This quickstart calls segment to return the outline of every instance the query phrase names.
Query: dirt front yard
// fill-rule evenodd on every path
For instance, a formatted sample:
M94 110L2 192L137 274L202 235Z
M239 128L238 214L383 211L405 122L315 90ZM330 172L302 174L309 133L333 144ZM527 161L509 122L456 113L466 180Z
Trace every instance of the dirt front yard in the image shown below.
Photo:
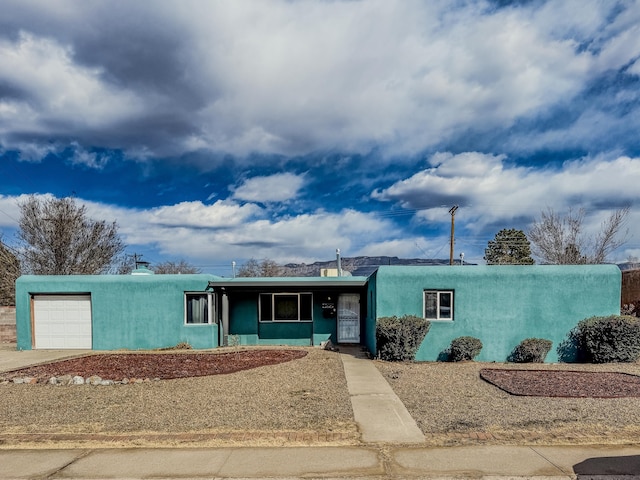
M248 348L237 353L226 348L212 353L153 353L155 358L124 357L109 355L70 360L59 369L41 366L19 374L35 374L40 381L34 385L8 383L0 387L0 446L30 446L29 435L42 437L37 446L46 446L46 434L77 436L120 436L122 445L172 444L192 435L198 445L221 445L233 441L248 445L286 444L293 438L300 443L313 442L356 444L359 440L339 353L310 348L273 349L265 355L258 355L259 349ZM573 398L512 395L480 378L482 370L515 370L535 370L542 393L548 393L553 385L579 394L577 386L567 385L568 378L593 379L587 374L617 372L640 376L640 364L578 365L527 365L474 363L393 363L373 361L404 403L432 445L448 445L476 441L515 444L618 443L635 443L640 436L640 398ZM99 374L112 379L150 377L150 381L103 386L83 385L51 385L46 381L49 374ZM57 440L56 446L84 446L86 442ZM167 436L164 440L139 440L154 436ZM513 386L526 377L510 377ZM588 375L563 375L568 371L578 371ZM592 385L586 385L582 392L593 391ZM0 377L9 378L18 375L4 373Z
M43 382L32 385L9 383L0 387L0 434L15 434L28 433L121 434L159 433L164 434L228 432L262 432L339 433L355 442L358 437L339 354L318 349L299 349L299 354L282 363L255 367L233 373L104 386L80 385L54 386ZM250 363L253 357L222 350L211 355L230 354L227 360ZM141 376L128 371L129 376Z
M453 363L392 363L375 361L377 366L427 436L440 437L447 434L476 432L480 437L491 437L535 443L635 443L640 436L640 398L634 397L614 398L573 398L512 395L483 380L480 376L481 369L548 370L547 383L552 384L558 380L553 372L579 371L584 372L620 372L640 376L640 364L579 365L575 364L493 364L471 362Z

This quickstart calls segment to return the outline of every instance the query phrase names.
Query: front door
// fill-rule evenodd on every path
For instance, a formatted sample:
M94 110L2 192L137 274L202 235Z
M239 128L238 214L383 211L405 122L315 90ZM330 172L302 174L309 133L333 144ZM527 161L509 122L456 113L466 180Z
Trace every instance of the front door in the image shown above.
M360 294L341 294L338 298L337 327L337 339L338 343L360 343Z

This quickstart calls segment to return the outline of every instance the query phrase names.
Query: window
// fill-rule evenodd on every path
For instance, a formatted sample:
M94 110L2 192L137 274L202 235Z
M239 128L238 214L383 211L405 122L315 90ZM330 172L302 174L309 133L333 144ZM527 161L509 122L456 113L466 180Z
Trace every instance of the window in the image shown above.
M424 317L428 320L453 320L453 305L454 291L424 290Z
M312 293L268 293L266 294L260 294L259 305L259 321L293 322L298 321L312 321Z
M210 293L185 293L185 323L189 325L198 325L215 323L213 303L213 295Z

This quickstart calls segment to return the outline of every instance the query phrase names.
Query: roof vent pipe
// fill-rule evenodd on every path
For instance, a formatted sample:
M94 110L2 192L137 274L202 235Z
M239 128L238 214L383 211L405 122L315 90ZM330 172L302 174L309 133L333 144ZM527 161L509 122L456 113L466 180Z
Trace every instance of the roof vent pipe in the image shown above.
M337 273L338 277L341 277L342 275L341 260L340 253L340 249L336 249L337 265Z

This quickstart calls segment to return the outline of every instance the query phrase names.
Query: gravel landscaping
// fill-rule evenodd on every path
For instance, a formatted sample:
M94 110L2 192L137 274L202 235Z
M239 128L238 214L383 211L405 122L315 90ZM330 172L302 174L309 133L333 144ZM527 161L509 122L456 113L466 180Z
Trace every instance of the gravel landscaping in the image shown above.
M493 364L471 362L453 363L392 363L376 361L377 366L427 436L456 432L463 433L467 432L508 433L515 439L520 435L538 435L547 443L578 435L586 442L623 443L630 440L636 441L640 433L640 398L561 398L518 396L512 395L481 379L480 372L483 368L494 368L523 370L544 370L549 372L548 379L552 378L554 372L572 371L593 372L617 372L640 375L640 364L579 365L575 364Z
M314 348L267 349L267 354L259 355L260 349L246 348L237 353L232 349L203 352L144 354L164 359L165 363L144 362L144 376L167 378L193 373L199 376L105 386L79 385L53 386L45 380L52 371L50 366L40 366L14 374L0 374L2 378L30 373L38 376L38 384L0 384L0 436L49 433L85 435L98 434L228 434L247 433L245 443L252 443L251 436L294 431L302 439L307 433L329 439L326 434L339 434L342 443L357 443L359 436L352 412L341 360L338 353ZM466 362L396 363L373 361L403 402L431 444L448 445L458 435L481 439L492 438L518 443L554 443L629 443L640 439L640 398L575 398L511 395L506 390L512 388L520 395L553 394L563 390L574 394L595 393L606 396L623 383L629 388L638 388L639 364L578 365L574 364L506 364ZM85 375L99 372L107 376L141 376L130 368L141 359L133 354L126 357L99 354L62 363L66 373ZM231 371L242 365L246 370L224 373L220 368L221 360ZM480 378L482 370L493 379L500 388ZM65 370L75 365L73 373Z
M124 433L157 432L162 433L248 431L347 432L357 439L357 429L354 422L340 357L334 352L311 348L299 350L306 356L274 365L263 366L234 373L104 387L87 385L54 386L43 383L29 385L9 383L0 387L0 432L5 434L32 433ZM223 349L213 354L225 353Z

